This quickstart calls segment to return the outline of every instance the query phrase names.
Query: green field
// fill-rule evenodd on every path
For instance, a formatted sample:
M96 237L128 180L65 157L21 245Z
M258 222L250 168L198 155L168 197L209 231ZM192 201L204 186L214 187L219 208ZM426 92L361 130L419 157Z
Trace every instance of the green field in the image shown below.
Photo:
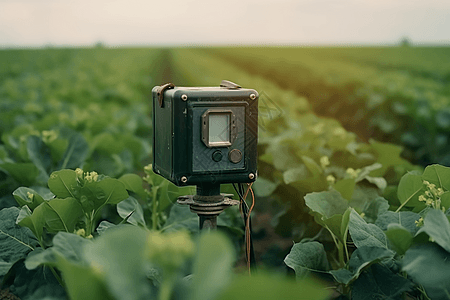
M3 49L0 55L0 292L28 299L284 299L450 299L450 222L450 157L448 142L450 135L450 47L409 47L306 47L86 48ZM249 277L245 272L244 227L238 208L230 208L218 218L221 235L199 236L197 216L174 202L178 196L196 192L190 187L177 188L151 171L152 152L151 91L153 86L171 82L178 86L218 86L223 78L259 92L258 178L253 186L256 196L256 206L253 215L253 240L258 272ZM227 184L222 192L235 192Z

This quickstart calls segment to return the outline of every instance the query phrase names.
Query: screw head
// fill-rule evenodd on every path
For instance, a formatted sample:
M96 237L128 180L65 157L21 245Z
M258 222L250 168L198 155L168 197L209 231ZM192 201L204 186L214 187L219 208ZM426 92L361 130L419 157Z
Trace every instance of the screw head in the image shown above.
M249 177L249 179L253 180L255 177L256 176L252 173L250 173L248 177Z
M251 100L255 100L256 99L256 95L252 93L253 94L249 94L251 95L249 96Z
M184 183L186 183L188 179L186 178L188 177L185 176L181 177L181 181Z
M188 98L186 94L183 94L181 97L181 98L183 101L187 101Z

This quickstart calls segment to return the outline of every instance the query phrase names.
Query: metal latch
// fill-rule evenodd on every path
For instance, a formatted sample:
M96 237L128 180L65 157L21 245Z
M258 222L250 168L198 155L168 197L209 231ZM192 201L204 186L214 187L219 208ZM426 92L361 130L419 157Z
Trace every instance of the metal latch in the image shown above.
M176 86L172 83L167 83L163 85L162 85L157 88L157 93L159 104L159 105L162 109L164 102L164 91L174 88Z
M242 87L237 84L227 80L222 80L221 85L220 83L220 87L222 87L232 89L238 89Z

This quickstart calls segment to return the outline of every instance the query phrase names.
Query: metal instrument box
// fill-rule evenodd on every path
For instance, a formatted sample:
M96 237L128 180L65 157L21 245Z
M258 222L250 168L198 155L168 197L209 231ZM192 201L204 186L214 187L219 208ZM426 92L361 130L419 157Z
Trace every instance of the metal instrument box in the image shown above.
M152 91L153 105L153 171L179 186L186 185L233 183L242 183L255 181L257 174L258 103L258 92L252 89L246 89L227 81L223 81L220 87L176 87L172 84L168 84L154 87Z

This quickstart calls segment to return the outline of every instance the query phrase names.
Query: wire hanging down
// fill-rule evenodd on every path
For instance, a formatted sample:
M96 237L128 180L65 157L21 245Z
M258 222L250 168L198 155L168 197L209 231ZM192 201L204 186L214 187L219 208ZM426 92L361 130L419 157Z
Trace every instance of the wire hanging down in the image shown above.
M255 204L255 200L254 193L252 189L252 183L248 184L246 189L244 184L233 184L233 186L240 199L240 209L241 215L243 219L245 227L245 234L246 254L247 266L250 275L251 273L251 268L255 268L256 262L253 245L252 237L251 214ZM249 192L251 193L252 197L252 204L249 209L249 207L245 200Z

